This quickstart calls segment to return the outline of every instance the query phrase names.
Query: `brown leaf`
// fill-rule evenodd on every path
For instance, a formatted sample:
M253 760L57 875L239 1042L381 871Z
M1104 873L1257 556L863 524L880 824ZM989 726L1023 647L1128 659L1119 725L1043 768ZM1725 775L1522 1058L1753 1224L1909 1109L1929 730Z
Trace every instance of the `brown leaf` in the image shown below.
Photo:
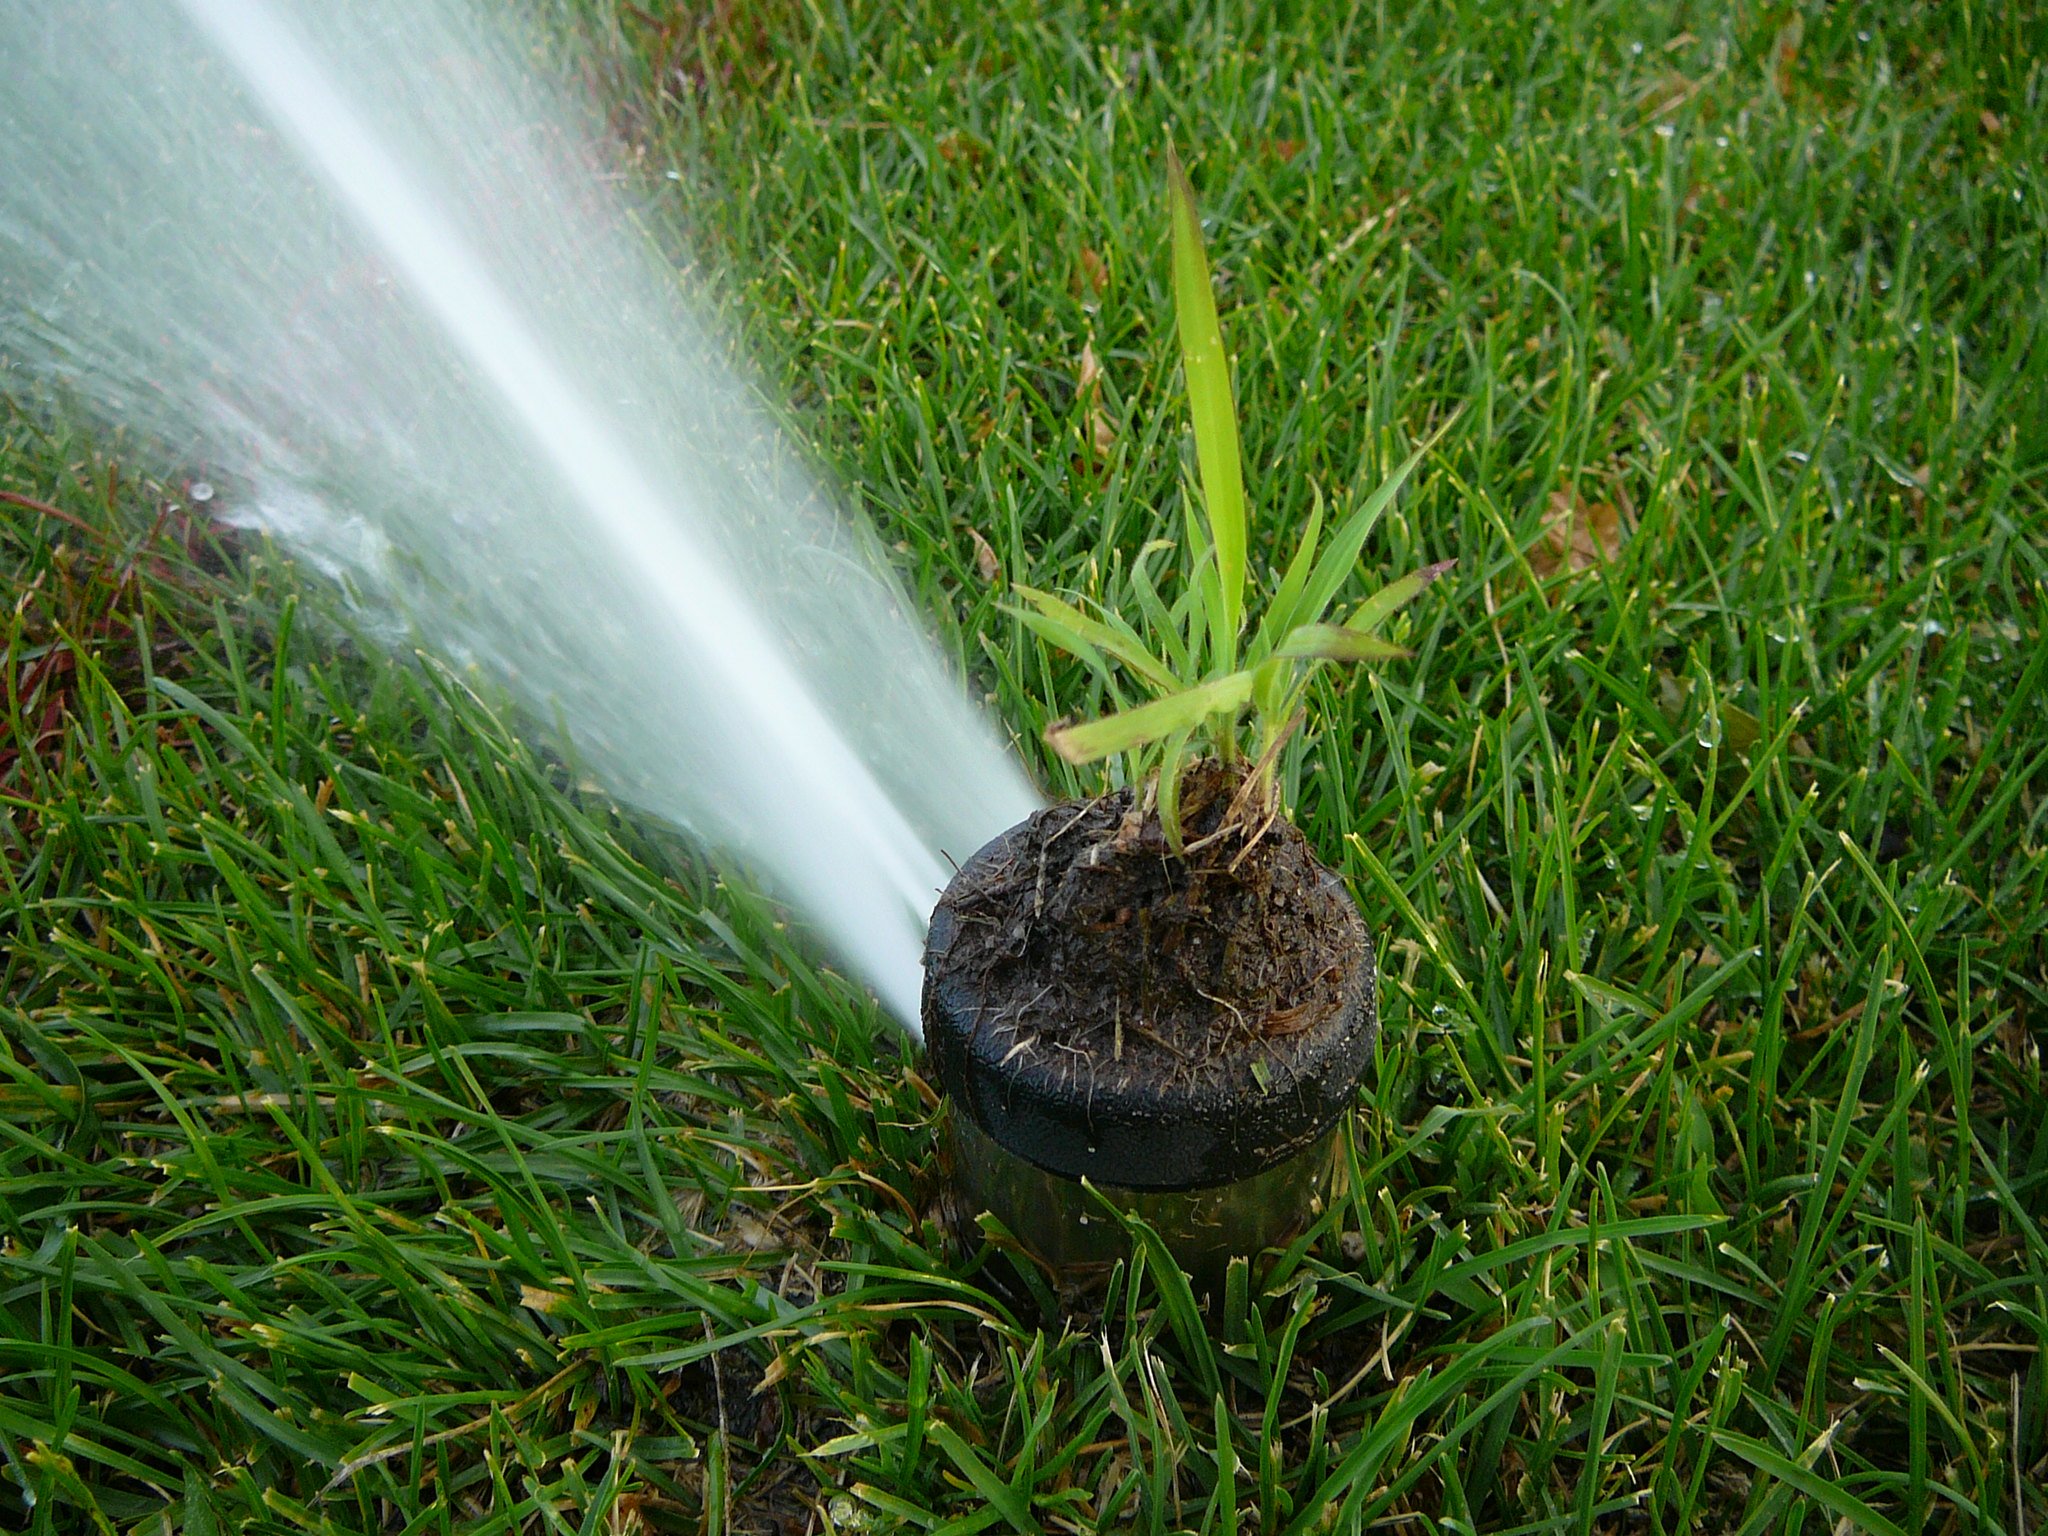
M1661 117L1675 110L1691 98L1700 88L1701 83L1677 71L1668 71L1646 89L1639 104L1645 113L1645 121Z
M2024 1071L2038 1072L2041 1050L2024 1023L2023 1013L2014 1010L1999 1027L1996 1033L2000 1045L2014 1063Z
M1078 283L1091 294L1100 295L1105 291L1109 282L1109 272L1106 262L1093 248L1084 245L1080 248L1078 260Z
M1763 725L1757 716L1731 703L1721 703L1720 714L1724 740L1732 752L1745 755L1764 735Z
M1530 565L1539 578L1548 578L1561 569L1576 573L1616 558L1629 530L1621 512L1613 502L1585 502L1572 492L1561 490L1551 493L1539 538L1527 550Z
M1114 447L1116 436L1115 428L1101 405L1097 403L1091 406L1089 413L1090 436L1092 445L1096 453L1106 457Z
M985 583L994 584L999 579L1001 571L999 560L992 546L978 529L969 526L967 530L974 547L974 555L977 572Z
M732 1216L725 1229L723 1246L726 1251L764 1251L777 1249L786 1245L773 1228L748 1212L739 1211Z
M1772 63L1774 83L1779 94L1783 96L1790 93L1794 71L1803 37L1803 21L1796 15L1779 29L1772 43Z
M751 1395L757 1396L766 1391L770 1390L787 1376L794 1350L783 1350L778 1352L761 1374L761 1379L752 1389Z
M1097 453L1107 456L1114 447L1116 435L1114 427L1104 409L1097 403L1091 407L1089 415L1091 441Z
M545 1314L551 1314L570 1299L565 1293L555 1290L522 1283L520 1287L521 1304L529 1309Z
M1091 338L1084 344L1077 381L1077 394L1087 401L1090 439L1096 452L1106 456L1115 445L1116 432L1101 401L1101 384L1103 372L1094 352Z
M954 129L935 140L935 146L941 158L950 164L964 164L974 167L980 166L987 154L987 147L973 134Z
M1076 390L1085 397L1098 391L1102 375L1100 364L1093 350L1092 337L1086 341L1080 359Z

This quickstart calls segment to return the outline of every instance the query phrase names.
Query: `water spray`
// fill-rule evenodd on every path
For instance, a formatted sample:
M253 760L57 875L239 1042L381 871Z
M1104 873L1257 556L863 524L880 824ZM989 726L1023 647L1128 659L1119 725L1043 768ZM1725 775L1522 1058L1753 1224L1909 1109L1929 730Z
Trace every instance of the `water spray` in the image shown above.
M588 113L534 79L509 19L457 0L368 0L342 7L285 0L89 0L26 4L0 14L10 90L0 97L0 365L17 385L61 389L99 414L208 465L223 519L264 533L340 582L360 623L398 650L419 646L561 729L586 778L729 853L794 907L915 1036L925 920L955 858L1036 803L1027 781L938 659L869 532L839 516L803 470L690 293L655 255L638 210L609 172Z

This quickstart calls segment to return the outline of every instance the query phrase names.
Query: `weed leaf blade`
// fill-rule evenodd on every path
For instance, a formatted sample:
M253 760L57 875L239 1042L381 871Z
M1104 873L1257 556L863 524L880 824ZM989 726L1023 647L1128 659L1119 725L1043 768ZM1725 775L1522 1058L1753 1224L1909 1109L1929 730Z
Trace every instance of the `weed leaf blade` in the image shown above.
M1052 594L1019 585L1012 590L1032 606L1028 609L1006 604L1006 608L1055 645L1087 660L1083 647L1093 647L1114 657L1158 691L1171 690L1177 685L1172 673L1131 635L1083 614L1079 609Z
M1247 537L1239 439L1229 369L1192 191L1176 155L1168 149L1175 302L1203 496L1220 589L1219 635L1226 644L1217 664L1226 669L1234 664L1234 643L1242 621Z
M1366 633L1348 627L1323 624L1311 624L1298 627L1284 639L1276 654L1282 657L1349 662L1384 662L1403 658L1410 654L1407 650Z
M1284 635L1290 624L1276 622L1274 615L1290 615L1295 612L1314 566L1324 512L1324 500L1319 486L1313 489L1310 511L1294 553L1268 607L1268 615L1261 627L1262 650L1270 650L1279 636Z
M1419 446L1393 473L1340 524L1316 565L1295 612L1284 615L1274 611L1269 620L1278 631L1290 628L1298 621L1319 620L1336 597L1359 558L1367 537L1406 481L1456 419L1455 415Z
M1456 559L1430 565L1390 583L1365 601L1345 622L1345 629L1368 634L1375 631L1398 610L1410 602L1432 583L1456 566Z
M1242 670L1084 724L1057 724L1047 730L1045 739L1061 757L1079 765L1121 752L1197 726L1212 715L1239 710L1251 699L1253 674Z

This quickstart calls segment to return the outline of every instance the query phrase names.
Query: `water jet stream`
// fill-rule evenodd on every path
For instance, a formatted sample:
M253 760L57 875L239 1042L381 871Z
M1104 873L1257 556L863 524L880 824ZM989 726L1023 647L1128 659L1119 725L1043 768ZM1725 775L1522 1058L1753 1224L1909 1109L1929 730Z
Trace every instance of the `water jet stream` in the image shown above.
M117 157L166 158L213 231L242 242L214 274L176 254L153 291L133 233L80 220L40 186L0 193L0 270L22 315L0 342L117 415L195 442L251 487L241 514L349 583L367 612L509 684L532 710L555 712L608 787L739 852L809 916L915 1034L921 935L945 868L1030 807L1029 789L938 668L868 546L835 524L688 319L662 298L658 272L615 201L520 146L537 130L554 145L578 142L562 108L502 68L491 32L467 6L341 8L340 18L257 0L179 0L197 32L238 74L248 109L143 120L167 101L161 61L193 54L160 20L119 2L79 19L146 105L124 112L118 100L71 146L30 99L8 128L120 183ZM455 114L378 49L403 42L417 58L424 28L433 59L462 69L472 99ZM296 211L305 223L251 222L223 206L252 191ZM261 142L223 166L193 165L189 152L254 131ZM0 156L8 185L38 172L19 147ZM488 236L516 215L518 247ZM314 388L348 380L341 404ZM92 49L65 73L83 84Z

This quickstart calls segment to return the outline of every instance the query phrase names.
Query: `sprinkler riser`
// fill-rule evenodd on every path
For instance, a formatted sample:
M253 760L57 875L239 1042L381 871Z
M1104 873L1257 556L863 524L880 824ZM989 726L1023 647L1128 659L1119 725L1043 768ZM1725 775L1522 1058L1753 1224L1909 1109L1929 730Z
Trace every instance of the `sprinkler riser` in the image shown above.
M1130 1258L1133 1243L1112 1211L1140 1219L1159 1234L1168 1252L1199 1289L1214 1288L1230 1259L1285 1245L1322 1211L1342 1130L1341 1121L1301 1150L1253 1176L1217 1185L1181 1190L1144 1190L1054 1174L1008 1151L970 1119L949 1105L945 1131L946 1160L952 1183L957 1234L965 1246L979 1241L978 1215L992 1216L1063 1289L1088 1289L1103 1279L1116 1262Z
M1129 1238L1108 1207L1142 1217L1191 1277L1205 1284L1219 1279L1227 1259L1286 1244L1321 1210L1344 1121L1372 1058L1378 1028L1375 959L1363 922L1336 875L1323 871L1325 888L1350 927L1336 1010L1289 1042L1276 1070L1223 1080L1133 1082L1127 1073L1050 1076L1004 1043L977 1034L978 1001L945 978L941 962L955 934L949 903L941 900L928 936L923 1016L930 1073L946 1098L946 1147L959 1233L972 1243L979 1213L992 1215L1061 1284L1083 1288L1131 1251ZM961 867L954 884L973 881L984 866L998 868L1029 827L1027 822L993 840Z

